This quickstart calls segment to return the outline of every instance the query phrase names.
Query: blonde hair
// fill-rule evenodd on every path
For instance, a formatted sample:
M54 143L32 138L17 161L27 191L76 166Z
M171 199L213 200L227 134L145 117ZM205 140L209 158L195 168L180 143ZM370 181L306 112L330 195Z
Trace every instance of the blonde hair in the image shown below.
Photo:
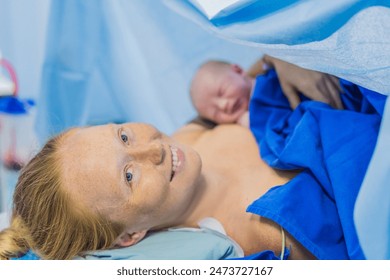
M10 227L0 232L0 259L8 259L21 256L31 249L43 259L71 259L85 251L104 249L112 247L116 239L124 229L122 225L110 222L102 216L86 209L73 201L69 194L65 191L61 179L61 160L58 150L67 133L64 133L48 141L42 149L22 170L15 189L13 200L12 218Z

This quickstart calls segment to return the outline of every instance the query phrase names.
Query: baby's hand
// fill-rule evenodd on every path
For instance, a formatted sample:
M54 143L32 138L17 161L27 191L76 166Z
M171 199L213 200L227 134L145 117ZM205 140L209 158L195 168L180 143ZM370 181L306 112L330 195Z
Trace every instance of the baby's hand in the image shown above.
M249 111L245 111L247 112L243 113L237 121L237 124L239 124L245 127L249 128Z

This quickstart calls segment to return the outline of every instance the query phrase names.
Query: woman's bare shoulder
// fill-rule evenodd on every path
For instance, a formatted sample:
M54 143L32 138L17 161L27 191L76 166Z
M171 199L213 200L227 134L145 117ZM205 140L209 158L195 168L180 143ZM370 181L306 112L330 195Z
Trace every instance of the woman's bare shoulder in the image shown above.
M176 131L172 136L175 140L181 143L189 145L192 145L198 141L199 139L208 129L207 129L200 125L198 124L190 123L185 125Z
M237 144L235 145L244 144L242 145L248 144L248 142L255 144L253 135L250 130L246 127L236 124L226 124L222 125L218 125L213 131L213 138L227 144Z
M193 145L197 143L201 140L209 141L216 140L224 142L226 141L229 142L235 138L238 142L244 138L253 137L249 129L245 127L235 124L231 124L213 125L195 122L190 122L175 132L172 136L176 140L184 144Z
M174 139L184 144L192 145L198 141L200 137L217 126L217 124L207 120L200 117L196 117L185 125L176 131L172 136Z

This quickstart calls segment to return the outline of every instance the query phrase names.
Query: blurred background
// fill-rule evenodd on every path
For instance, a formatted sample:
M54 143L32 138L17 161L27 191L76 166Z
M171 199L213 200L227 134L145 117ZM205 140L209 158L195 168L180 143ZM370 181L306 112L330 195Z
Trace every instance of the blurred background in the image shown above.
M309 69L330 73L382 94L390 95L390 2L386 0L309 0L286 0L278 1L234 0L214 1L192 0L103 0L84 1L76 0L0 0L0 62L0 148L2 164L0 168L0 213L9 210L12 194L20 167L49 137L70 127L80 125L92 125L110 122L148 122L169 135L196 115L189 98L189 83L197 67L207 59L221 59L237 63L247 68L265 53ZM372 209L359 212L356 219L368 244L371 239L389 240L390 202L389 174L390 122L384 120L370 169L362 188L366 193L358 202L359 209ZM372 255L390 258L390 246L381 246ZM390 108L383 117L390 120ZM375 192L367 186L378 186ZM372 228L379 224L381 228L377 230Z

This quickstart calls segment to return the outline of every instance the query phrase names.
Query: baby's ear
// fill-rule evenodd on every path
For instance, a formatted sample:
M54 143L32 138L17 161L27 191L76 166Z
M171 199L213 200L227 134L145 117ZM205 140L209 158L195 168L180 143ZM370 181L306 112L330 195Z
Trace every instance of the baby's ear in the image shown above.
M233 71L239 74L243 73L243 70L239 65L235 64L231 64L231 67Z
M115 245L122 247L127 247L133 245L137 243L141 240L143 239L147 232L147 230L143 230L141 231L140 231L132 233L125 232L120 235L115 242Z

